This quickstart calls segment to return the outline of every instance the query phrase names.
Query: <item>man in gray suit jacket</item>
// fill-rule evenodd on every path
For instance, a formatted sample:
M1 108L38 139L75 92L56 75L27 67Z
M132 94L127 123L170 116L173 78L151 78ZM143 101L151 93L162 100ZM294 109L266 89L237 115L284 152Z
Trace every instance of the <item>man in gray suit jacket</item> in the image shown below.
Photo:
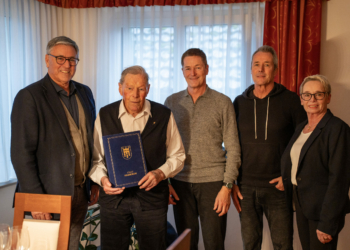
M47 46L47 53L45 57L45 62L49 73L42 79L20 90L14 101L11 117L12 134L11 139L11 158L18 180L16 192L44 194L72 195L72 211L69 250L77 250L79 246L79 240L89 200L92 206L98 199L98 188L94 184L90 189L90 182L87 175L91 167L91 161L93 149L93 141L92 134L95 117L95 104L91 90L86 86L71 80L75 73L78 61L79 49L76 43L68 37L61 36L52 39ZM52 215L38 211L31 213L34 219L50 220Z

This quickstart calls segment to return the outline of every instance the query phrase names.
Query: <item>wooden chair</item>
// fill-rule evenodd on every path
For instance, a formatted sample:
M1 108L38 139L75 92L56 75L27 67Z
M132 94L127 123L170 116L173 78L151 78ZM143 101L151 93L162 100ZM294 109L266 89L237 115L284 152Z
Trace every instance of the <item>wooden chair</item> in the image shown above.
M68 248L70 227L71 213L71 197L69 196L54 195L38 194L20 193L16 193L15 198L14 218L13 222L13 226L22 226L24 217L24 212L38 211L42 212L60 214L60 224L58 241L57 250L67 250Z
M191 231L190 229L186 229L171 245L166 249L169 250L189 250L190 248L191 235Z

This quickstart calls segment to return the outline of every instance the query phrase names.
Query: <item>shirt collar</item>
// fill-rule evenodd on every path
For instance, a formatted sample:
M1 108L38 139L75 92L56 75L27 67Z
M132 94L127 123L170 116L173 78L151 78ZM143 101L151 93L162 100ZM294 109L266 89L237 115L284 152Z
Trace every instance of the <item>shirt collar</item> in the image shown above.
M135 118L138 118L143 116L147 114L152 117L151 110L151 106L149 101L147 100L145 100L143 108L140 113L139 112ZM124 114L128 114L128 113L125 107L123 99L122 98L119 108L119 114L118 119L120 119Z
M206 97L210 95L211 91L211 90L208 85L206 85L206 89L203 95L199 96L202 97ZM188 93L188 88L186 88L185 92L184 90L184 95L182 95L186 97L189 96L191 95Z
M49 76L49 78L55 89L57 93L63 94L63 95L67 96L67 92L61 87ZM69 96L73 95L74 93L75 95L76 88L73 82L71 80L69 83Z

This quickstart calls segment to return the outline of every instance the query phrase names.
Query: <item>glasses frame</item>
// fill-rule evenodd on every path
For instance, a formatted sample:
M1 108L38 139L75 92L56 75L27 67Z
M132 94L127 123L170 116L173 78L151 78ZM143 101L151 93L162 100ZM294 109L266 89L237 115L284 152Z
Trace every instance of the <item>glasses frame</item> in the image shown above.
M301 98L305 101L310 101L312 98L313 96L315 99L316 100L323 100L326 96L328 93L329 92L318 92L313 94L309 93L304 93L300 94ZM323 98L321 99L316 98L316 94L320 94L320 93L324 94ZM310 96L310 98L308 99L304 99L303 96L305 94L309 94Z
M62 65L68 60L70 66L75 66L79 63L79 59L77 58L69 57L69 58L61 56L55 56L51 54L48 54L48 55L53 57L56 58L56 63L60 65ZM57 60L57 58L60 58L58 57L63 58L66 60L62 63L59 63ZM72 65L70 61L70 59L74 59L77 60L76 64L74 64Z

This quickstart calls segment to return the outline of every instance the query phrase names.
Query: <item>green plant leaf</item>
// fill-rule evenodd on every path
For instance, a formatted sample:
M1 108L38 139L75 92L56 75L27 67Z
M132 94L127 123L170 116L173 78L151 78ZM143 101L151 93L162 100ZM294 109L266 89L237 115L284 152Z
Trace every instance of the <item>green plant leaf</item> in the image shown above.
M88 238L89 241L93 241L97 239L98 237L98 235L93 233L94 234L91 234Z
M81 243L79 243L79 250L85 250L85 249Z
M93 245L88 245L86 248L86 250L97 250L97 246Z
M94 220L92 220L91 223L92 225L96 226L96 224Z
M87 212L90 217L91 217L93 213L93 209L89 210Z
M82 242L83 241L88 239L88 237L86 233L84 231L81 238Z

